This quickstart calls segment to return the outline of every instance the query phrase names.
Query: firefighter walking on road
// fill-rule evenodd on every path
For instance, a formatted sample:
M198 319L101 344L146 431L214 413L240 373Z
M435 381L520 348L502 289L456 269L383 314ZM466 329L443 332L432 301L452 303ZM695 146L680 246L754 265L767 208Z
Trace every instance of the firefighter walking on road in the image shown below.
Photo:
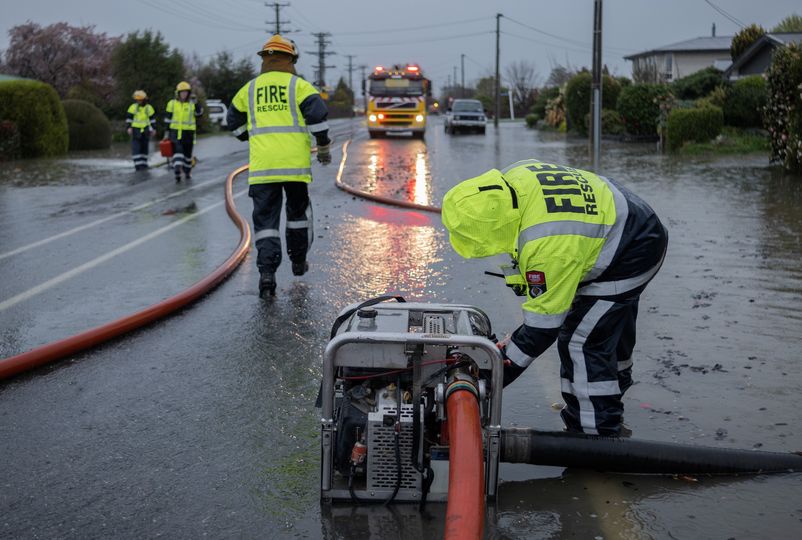
M258 251L257 264L260 272L259 291L261 298L275 295L276 285L275 273L281 262L280 218L283 194L286 195L286 223L285 238L294 276L302 276L308 269L307 254L313 239L312 208L308 192L308 184L312 181L310 131L315 138L317 145L317 160L324 165L331 162L327 119L328 111L317 90L308 82L296 74L295 67L299 54L294 42L277 34L270 38L259 53L262 59L261 74L243 86L234 97L227 116L228 127L241 140L248 140L250 148L249 175L249 195L253 200L254 241Z
M136 172L137 171L148 169L149 139L156 135L155 120L155 109L147 102L148 98L145 90L136 90L133 95L135 102L129 106L126 116L127 133L131 136L132 150L132 157Z
M191 179L193 149L196 133L196 118L202 116L203 112L202 106L198 103L192 93L191 85L185 81L181 81L176 88L175 98L168 102L166 108L165 124L169 129L165 131L164 140L170 139L174 145L172 160L176 182L180 182L182 172L187 180Z
M523 303L523 323L503 347L505 356L504 385L511 383L557 339L561 366L561 389L565 404L561 415L569 431L612 436L620 435L623 417L622 396L632 383L632 363L639 296L662 265L668 241L667 231L647 203L617 183L590 172L533 160L518 162L501 171L493 169L480 176L462 182L450 190L443 200L442 220L449 231L452 247L466 259L510 254L514 263L503 268L507 284L527 300Z

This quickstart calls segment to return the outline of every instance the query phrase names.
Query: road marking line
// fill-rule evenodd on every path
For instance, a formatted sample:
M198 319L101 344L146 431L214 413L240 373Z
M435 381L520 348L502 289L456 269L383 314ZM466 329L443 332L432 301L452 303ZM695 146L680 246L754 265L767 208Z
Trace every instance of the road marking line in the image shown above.
M0 302L0 311L3 311L35 296L53 287L132 249L167 232L224 204L226 200L222 200L176 221L102 255L77 267L10 298ZM248 192L247 188L235 194L233 198L238 198Z
M219 180L210 180L184 189L163 197L108 216L49 237L15 249L4 253L0 254L0 260L4 259L35 248L65 237L102 224L112 220L144 209L169 199L208 185L219 182Z

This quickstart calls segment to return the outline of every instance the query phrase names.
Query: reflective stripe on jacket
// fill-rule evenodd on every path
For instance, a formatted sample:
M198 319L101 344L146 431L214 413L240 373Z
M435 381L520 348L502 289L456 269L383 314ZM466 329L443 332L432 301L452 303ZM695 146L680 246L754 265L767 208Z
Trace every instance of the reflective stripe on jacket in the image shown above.
M247 126L250 155L249 184L262 184L289 181L311 182L311 141L306 122L299 105L309 97L318 93L312 85L297 75L278 71L269 71L258 76L240 89L232 101L232 106L241 111L247 111Z
M169 123L169 129L177 132L177 138L181 138L182 131L196 131L196 104L190 101L183 102L176 99L171 99L166 106L167 120Z
M154 108L149 103L143 106L138 103L131 104L127 111L127 117L126 122L131 128L144 129L148 127L153 128L155 112Z

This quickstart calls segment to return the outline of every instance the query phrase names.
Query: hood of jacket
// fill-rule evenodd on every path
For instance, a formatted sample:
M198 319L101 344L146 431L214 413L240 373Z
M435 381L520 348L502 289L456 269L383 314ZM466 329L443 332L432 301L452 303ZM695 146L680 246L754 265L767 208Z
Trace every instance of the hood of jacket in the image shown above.
M499 170L493 169L477 177L466 180L451 189L444 197L442 209L442 220L449 233L450 242L457 253L466 258L480 258L503 254L514 255L517 250L516 245L521 219L521 211L517 194L505 180Z

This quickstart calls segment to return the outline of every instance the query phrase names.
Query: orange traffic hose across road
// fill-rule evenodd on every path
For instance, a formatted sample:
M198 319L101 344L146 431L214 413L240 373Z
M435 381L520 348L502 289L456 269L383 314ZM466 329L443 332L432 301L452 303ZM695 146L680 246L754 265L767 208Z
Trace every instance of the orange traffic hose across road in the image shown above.
M170 315L197 300L217 286L229 276L244 259L250 249L251 235L248 223L236 210L233 194L233 182L236 176L248 170L248 165L237 168L227 176L225 187L225 202L227 213L240 231L240 242L228 259L214 271L187 289L175 295L135 313L123 317L119 319L58 341L41 346L21 354L0 360L0 380L6 379L15 375L55 361L98 345Z
M335 179L335 183L338 188L361 198L394 206L436 213L441 213L441 208L435 206L423 205L390 197L382 196L356 189L342 182L342 178L346 163L347 157L347 150L351 141L349 140L342 145L342 156L338 171Z

